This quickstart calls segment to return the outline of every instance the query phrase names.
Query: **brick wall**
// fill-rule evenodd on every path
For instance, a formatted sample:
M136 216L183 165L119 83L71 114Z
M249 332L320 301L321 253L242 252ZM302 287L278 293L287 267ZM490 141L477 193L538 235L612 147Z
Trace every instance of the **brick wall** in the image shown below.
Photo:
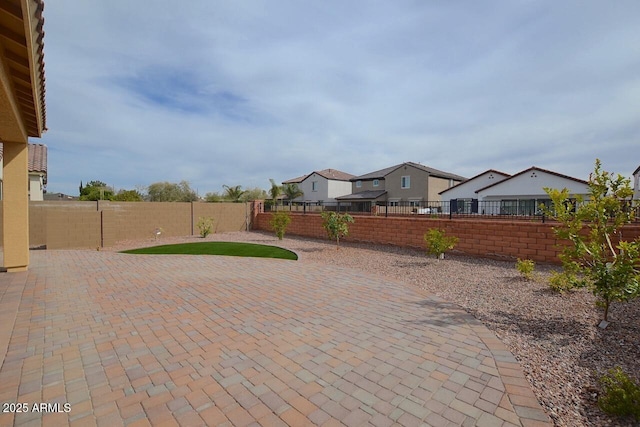
M556 245L557 241L553 232L553 224L536 222L503 220L439 219L416 217L392 217L356 216L355 223L350 225L350 235L344 240L367 242L425 249L423 236L430 228L443 228L447 234L460 238L455 250L476 256L513 259L520 258L532 259L538 262L559 263L557 256L559 251ZM313 214L292 214L292 221L287 230L287 234L319 238L326 238L326 234L322 226L321 216ZM259 230L271 230L269 223L271 213L259 213L253 227ZM631 225L624 228L623 235L625 239L630 240L640 237L640 225Z

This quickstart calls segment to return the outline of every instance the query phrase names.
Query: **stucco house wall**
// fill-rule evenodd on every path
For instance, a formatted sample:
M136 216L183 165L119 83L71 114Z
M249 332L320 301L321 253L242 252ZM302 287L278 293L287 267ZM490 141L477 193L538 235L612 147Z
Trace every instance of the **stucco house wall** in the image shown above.
M441 192L442 200L447 202L451 200L464 199L477 199L479 195L475 192L479 189L484 188L508 178L510 175L500 172L492 170L488 170L478 175Z
M588 182L539 168L533 167L500 182L477 191L478 199L484 203L483 214L504 214L506 200L516 204L508 209L515 209L519 212L524 212L520 206L527 204L531 205L523 210L533 214L538 211L538 206L542 203L548 203L550 199L544 190L546 188L562 189L567 188L571 197L579 196L588 197ZM496 202L491 204L487 202Z
M29 173L29 201L44 201L44 174L39 174Z
M358 180L351 182L351 189L350 193L357 193L365 191L369 191L384 190L386 186L385 179L379 178L375 178L377 179L372 179ZM379 185L373 185L376 180ZM358 182L360 182L360 187L358 187Z
M633 198L637 200L640 200L640 166L634 171L633 176L633 182L634 194Z
M320 171L315 171L305 176L282 182L285 184L296 184L300 190L304 193L303 196L294 199L294 201L300 202L304 201L309 202L335 202L337 197L350 193L352 186L349 179L354 176L334 169L327 169Z
M399 168L389 173L386 177L387 200L392 201L398 201L402 202L415 201L423 201L427 200L428 184L428 174L424 171L416 168L410 165L404 165ZM409 188L402 188L402 177L409 177Z

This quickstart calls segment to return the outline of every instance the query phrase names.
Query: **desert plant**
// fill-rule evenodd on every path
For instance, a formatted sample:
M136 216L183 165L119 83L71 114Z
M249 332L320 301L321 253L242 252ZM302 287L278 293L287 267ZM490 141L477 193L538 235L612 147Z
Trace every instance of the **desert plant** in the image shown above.
M285 184L282 188L282 190L290 204L290 211L292 206L292 201L297 198L300 197L304 196L304 192L299 188L297 184L293 183L289 183L291 184Z
M199 217L199 219L197 223L197 226L199 230L200 235L202 238L206 238L212 232L213 228L214 219L211 217Z
M286 229L291 221L291 217L288 213L283 211L273 213L271 217L270 224L272 228L275 232L279 240L283 239Z
M602 170L600 161L596 159L595 168L589 179L589 197L586 201L577 196L572 202L568 189L561 190L545 188L552 201L552 207L540 206L544 213L559 221L560 226L553 229L557 237L571 244L564 246L560 256L567 277L580 278L573 283L575 287L586 286L598 297L604 310L603 319L607 323L610 304L614 301L627 301L640 295L640 240L629 242L622 239L621 228L634 219L634 210L629 208L629 202L633 192L630 186L630 180L619 175L615 176Z
M523 277L527 280L532 280L535 267L535 263L533 260L525 259L519 259L518 257L516 264L516 268L521 275Z
M426 248L428 253L436 256L437 259L444 259L445 252L454 248L459 239L454 236L445 236L445 230L435 228L433 229L429 229L427 233L424 234L424 240L426 244Z
M269 194L271 197L273 209L277 209L277 201L278 197L282 194L282 186L277 185L277 184L274 179L270 179L271 187L269 190Z
M342 214L331 211L327 211L320 213L323 220L323 227L326 231L330 240L335 240L337 245L336 249L339 249L339 244L340 238L348 235L349 231L349 224L355 222L353 217L346 213Z
M565 271L559 272L553 272L548 280L549 288L558 293L563 293L570 290L575 288L575 284L578 280L575 275L572 274Z
M237 185L232 187L231 186L223 185L223 187L225 191L224 198L227 200L234 202L240 202L241 197L243 196L244 192L241 185Z
M636 420L640 421L640 385L636 384L620 367L615 367L600 378L600 384L602 388L602 393L598 400L598 405L605 413L622 416L633 416Z

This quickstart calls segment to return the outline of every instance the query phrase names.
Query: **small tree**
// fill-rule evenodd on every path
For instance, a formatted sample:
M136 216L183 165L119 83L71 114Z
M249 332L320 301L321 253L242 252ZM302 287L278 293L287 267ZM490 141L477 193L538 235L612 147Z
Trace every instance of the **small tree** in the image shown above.
M321 216L323 220L323 227L327 233L330 240L335 240L337 245L336 249L339 249L339 239L348 235L349 231L349 223L355 223L355 219L348 214L341 214L331 211L326 211L321 213Z
M199 217L197 224L198 230L199 228L200 235L202 238L206 238L212 232L213 228L214 219L211 217Z
M290 205L290 211L291 209L293 200L304 195L304 192L299 188L297 184L293 183L289 183L291 184L285 184L282 188L285 195Z
M583 200L580 196L571 201L569 191L545 188L552 201L552 208L542 208L550 216L560 222L560 226L554 228L555 236L569 242L563 249L560 255L566 277L571 279L573 286L587 286L599 299L604 309L603 320L607 323L610 304L614 301L627 301L638 296L640 292L640 241L624 241L621 230L624 225L633 220L634 214L630 206L630 200L633 193L629 179L601 170L601 162L596 159L595 168L589 179L589 200Z
M273 213L271 217L270 224L272 228L275 232L279 240L283 239L286 229L291 221L291 216L287 212L281 211Z
M222 185L225 190L224 198L231 201L235 203L240 202L241 197L243 196L244 192L241 185L234 186L232 187L226 185Z
M446 251L454 248L458 241L458 237L445 235L445 230L435 228L433 229L429 229L427 233L425 233L423 237L426 244L427 252L430 254L435 255L438 260L443 259Z
M271 187L269 191L269 195L271 196L272 200L272 205L275 210L277 206L277 199L282 193L282 187L277 185L274 179L270 179Z

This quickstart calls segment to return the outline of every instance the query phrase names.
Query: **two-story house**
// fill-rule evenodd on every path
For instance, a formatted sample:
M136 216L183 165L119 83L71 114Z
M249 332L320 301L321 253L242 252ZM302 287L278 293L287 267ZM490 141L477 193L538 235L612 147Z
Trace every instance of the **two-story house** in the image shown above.
M301 197L294 199L294 201L301 202L306 202L318 204L329 203L336 203L336 197L351 193L351 184L350 180L354 177L354 175L335 169L323 169L325 170L315 171L306 175L285 181L281 184L296 184L303 193Z
M409 206L418 208L426 205L427 202L436 202L440 200L440 192L465 180L462 176L442 171L413 162L407 162L359 176L351 178L351 193L337 198L340 203L349 203L356 206L356 210L367 211L376 205L383 204L387 206Z

